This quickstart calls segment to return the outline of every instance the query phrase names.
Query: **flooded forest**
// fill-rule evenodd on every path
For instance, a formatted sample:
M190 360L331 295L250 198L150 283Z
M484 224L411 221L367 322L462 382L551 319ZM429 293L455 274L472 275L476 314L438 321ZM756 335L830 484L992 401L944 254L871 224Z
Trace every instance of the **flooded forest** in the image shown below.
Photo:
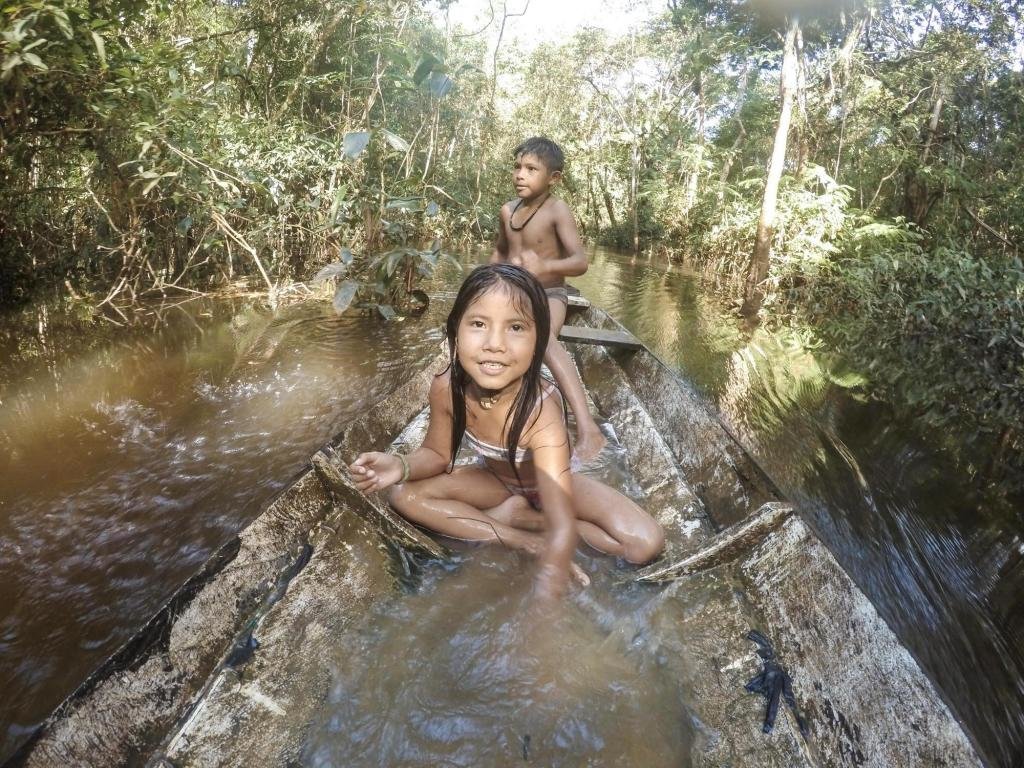
M498 210L511 196L512 149L529 136L547 136L562 146L567 164L557 192L573 209L593 266L576 284L705 396L821 538L940 690L988 766L1018 766L1024 755L1024 263L1024 10L1012 0L672 0L605 4L621 23L556 25L538 0L239 1L7 0L0 5L0 576L0 685L13 694L0 707L0 764L16 753L54 708L142 626L166 599L282 490L315 451L434 353L447 305L468 267L486 259L499 228ZM659 708L658 728L674 750L694 736L672 731L677 703L652 669L649 700L629 706ZM510 565L501 559L479 570L498 625L522 606L501 591ZM360 647L405 648L386 632L396 618L376 608ZM389 697L383 680L377 698L336 707L369 722ZM425 581L457 602L462 585L435 569ZM305 752L307 764L332 764L332 735ZM431 618L425 609L397 620L404 632Z

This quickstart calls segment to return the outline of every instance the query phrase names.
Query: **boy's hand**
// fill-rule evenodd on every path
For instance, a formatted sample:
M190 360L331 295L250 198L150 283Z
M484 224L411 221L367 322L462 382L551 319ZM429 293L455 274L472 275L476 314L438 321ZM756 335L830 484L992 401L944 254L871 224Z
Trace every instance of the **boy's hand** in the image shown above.
M510 258L510 262L522 267L538 278L545 272L545 261L532 249L523 250L515 259Z
M362 453L348 468L355 485L360 491L365 493L382 490L398 482L402 477L404 470L401 460L394 455L377 452Z

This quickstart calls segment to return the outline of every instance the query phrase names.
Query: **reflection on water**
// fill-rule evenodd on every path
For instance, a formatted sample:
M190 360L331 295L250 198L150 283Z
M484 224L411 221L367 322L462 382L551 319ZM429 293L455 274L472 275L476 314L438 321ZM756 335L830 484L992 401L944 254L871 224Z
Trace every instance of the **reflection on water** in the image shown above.
M212 553L250 520L302 469L309 456L368 404L389 393L409 368L436 355L440 340L440 308L420 322L384 324L368 318L337 318L328 304L287 307L275 313L234 302L190 302L154 322L124 329L47 312L46 323L13 319L4 337L0 399L0 690L0 761L105 658L119 647Z
M965 473L935 447L940 442L906 415L865 396L864 377L813 344L811 334L801 330L744 332L734 316L689 273L666 265L601 253L586 276L573 280L589 298L612 314L705 393L732 428L870 598L891 627L921 663L994 766L1024 765L1024 533L1019 512L1022 500L987 496L970 489Z
M547 766L631 766L683 768L692 735L679 691L661 679L653 657L634 632L619 633L617 625L631 626L630 607L616 606L612 625L595 619L592 605L570 602L550 613L531 601L531 569L515 554L494 549L478 549L459 568L430 567L418 593L378 605L372 615L348 633L329 662L333 682L319 722L311 730L302 764L313 766L440 765L486 767L524 763ZM597 573L592 591L608 595L609 587Z
M432 306L422 322L392 323L335 317L328 306L298 306L271 313L234 302L191 303L150 315L147 323L123 329L44 307L0 321L0 685L0 760L110 653L121 645L206 558L256 514L343 424L394 387L410 367L436 353L443 305ZM1024 536L1012 503L971 493L957 468L910 419L864 396L861 378L813 346L802 332L747 334L691 274L599 251L588 274L574 282L699 387L806 517L936 682L995 766L1024 764ZM521 608L526 589L511 555L481 552L453 573L431 571L421 592L375 612L332 659L336 690L305 756L310 764L357 764L376 749L413 763L419 751L459 764L445 736L482 726L497 734L493 743L465 747L480 764L514 763L528 734L533 764L576 765L571 755L610 749L622 765L658 765L640 750L685 753L682 704L659 686L656 671L605 623L589 621L591 605L573 604L558 625L557 643L527 632ZM381 643L377 665L351 669L344 648L347 643ZM609 622L630 617L630 606L612 606ZM437 690L452 698L432 708L429 701ZM417 726L404 734L387 725L405 721ZM451 292L458 278L439 280ZM404 676L387 674L398 663Z

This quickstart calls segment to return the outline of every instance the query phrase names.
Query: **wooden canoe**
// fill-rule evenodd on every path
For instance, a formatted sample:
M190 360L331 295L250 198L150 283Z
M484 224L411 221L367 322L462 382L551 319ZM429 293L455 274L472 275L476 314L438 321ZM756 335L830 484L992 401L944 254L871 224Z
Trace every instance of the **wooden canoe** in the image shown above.
M626 449L628 467L648 509L667 530L668 549L660 561L621 577L655 583L649 636L664 658L663 673L687 692L701 736L680 763L697 766L891 766L981 766L971 742L935 688L863 594L693 388L603 311L586 307L564 334L592 400ZM9 763L16 766L123 765L188 766L286 766L298 759L307 727L327 696L328 675L320 661L339 631L409 577L409 559L447 557L445 546L402 520L382 503L353 491L340 467L359 450L414 444L423 431L426 393L437 363L418 373L338 435L267 509L208 562L145 627L62 704ZM760 667L746 632L756 626L771 638L809 725L809 737L803 738L783 706L773 734L761 733L764 702L742 688ZM681 596L702 589L702 608L684 610Z

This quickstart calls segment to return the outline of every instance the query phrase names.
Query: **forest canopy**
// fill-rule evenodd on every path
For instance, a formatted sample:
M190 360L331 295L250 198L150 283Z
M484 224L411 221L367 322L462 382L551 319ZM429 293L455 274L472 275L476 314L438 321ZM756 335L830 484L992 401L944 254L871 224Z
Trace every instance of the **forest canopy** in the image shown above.
M0 305L14 305L49 287L111 305L178 290L211 290L245 277L271 295L341 259L355 271L389 249L489 242L498 206L509 196L510 149L527 135L549 135L564 147L568 165L563 189L589 241L637 251L660 251L704 268L751 313L772 321L810 323L827 343L854 357L929 419L962 421L998 456L1021 453L1018 425L1024 418L1024 276L1020 251L1024 230L1024 83L1020 7L1009 0L875 0L865 2L671 0L646 22L618 36L591 27L522 55L506 45L492 48L493 32L515 22L522 5L494 1L492 20L483 30L443 26L443 6L407 0L314 2L2 1L0 11Z

